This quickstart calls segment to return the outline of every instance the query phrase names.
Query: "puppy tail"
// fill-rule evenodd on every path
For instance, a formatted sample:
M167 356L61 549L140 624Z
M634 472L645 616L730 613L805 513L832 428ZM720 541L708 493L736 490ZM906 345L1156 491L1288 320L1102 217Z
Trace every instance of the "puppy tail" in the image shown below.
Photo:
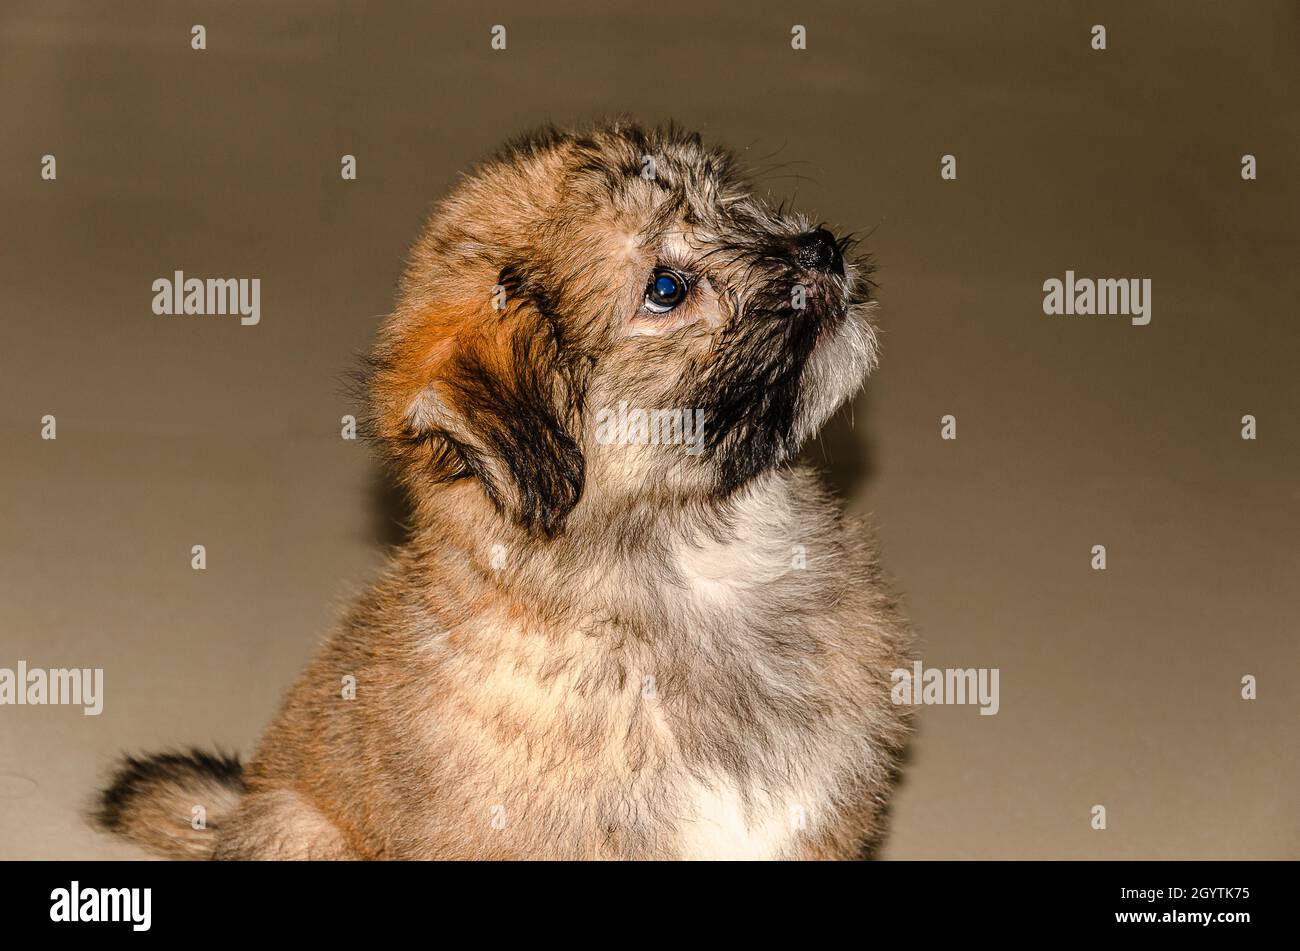
M138 758L127 756L101 794L91 818L99 827L123 836L156 853L172 858L203 859L211 857L221 825L234 811L246 790L241 763L236 757L193 750L181 753L164 753Z

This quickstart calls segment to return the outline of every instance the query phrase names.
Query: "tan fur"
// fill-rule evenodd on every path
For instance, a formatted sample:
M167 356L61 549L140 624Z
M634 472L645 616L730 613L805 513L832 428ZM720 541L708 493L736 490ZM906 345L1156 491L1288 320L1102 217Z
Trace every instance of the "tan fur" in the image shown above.
M849 858L877 839L905 721L889 697L889 671L903 664L908 638L881 580L864 526L842 520L838 507L789 453L856 389L875 357L860 263L821 277L750 254L750 236L779 248L809 227L752 200L724 154L677 133L616 124L581 134L553 133L512 147L474 174L440 205L412 255L397 308L382 330L371 384L374 433L412 497L413 535L290 692L242 779L248 794L218 825L213 852L219 858ZM592 437L591 413L623 399L658 408L717 393L721 444L695 459L675 447L606 445ZM638 307L650 272L664 254L700 269L698 292L661 324ZM776 449L733 479L724 474L768 447L759 428L747 444L748 366L772 358L769 379L791 387L787 402L767 404ZM815 301L811 315L778 313L788 273L808 282ZM644 151L659 155L660 181L640 182L635 171ZM136 806L131 834L143 842L157 819ZM765 328L804 350L786 360L761 333ZM753 384L755 421L777 382ZM824 322L814 341L794 334L804 319ZM512 281L505 311L492 307L493 288ZM356 678L356 699L342 695L346 677Z

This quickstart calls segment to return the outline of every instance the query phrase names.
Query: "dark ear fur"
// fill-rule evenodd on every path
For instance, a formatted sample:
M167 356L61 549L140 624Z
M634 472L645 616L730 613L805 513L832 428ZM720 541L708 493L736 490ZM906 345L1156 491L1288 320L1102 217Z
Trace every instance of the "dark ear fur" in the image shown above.
M530 530L550 536L558 533L582 494L585 462L575 435L581 388L572 368L568 366L552 322L530 300L515 298L504 312L457 314L434 311L402 320L378 351L371 383L378 432L405 483L419 497L430 484L475 477L498 510Z
M512 326L503 344L475 341L459 345L436 388L443 403L451 407L459 424L445 428L442 435L455 450L467 471L479 479L493 503L521 524L549 536L558 532L583 493L584 458L570 427L577 423L577 383L562 362L562 353L542 322L516 313L503 319Z

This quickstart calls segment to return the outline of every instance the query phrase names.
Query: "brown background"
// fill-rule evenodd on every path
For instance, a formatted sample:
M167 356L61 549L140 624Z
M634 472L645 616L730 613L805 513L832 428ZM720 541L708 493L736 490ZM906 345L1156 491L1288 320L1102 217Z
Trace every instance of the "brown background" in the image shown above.
M77 815L116 750L216 741L248 752L297 669L395 537L391 510L363 445L339 439L339 416L357 410L340 383L390 304L402 256L430 202L503 137L547 120L565 123L617 112L687 124L745 153L767 187L867 241L880 266L884 364L854 408L811 449L855 509L872 511L929 665L1001 668L1001 713L982 718L973 706L923 709L885 857L1285 857L1300 854L1297 794L1298 390L1300 7L1293 3L818 3L492 4L236 3L9 3L0 15L0 220L3 339L0 349L0 665L105 667L106 706L97 719L70 708L0 707L0 858L138 855L85 828ZM261 277L262 323L153 316L151 282L179 268L194 276ZM1142 329L1121 318L1044 317L1041 282L1065 273L1153 279L1153 323ZM339 180L341 154L358 156L359 181ZM491 24L508 26L508 51L489 50ZM1244 152L1259 156L1259 181L1240 180ZM790 50L791 24L808 26L809 50ZM958 156L958 181L940 181L942 154ZM959 440L939 440L939 418L957 416ZM1106 24L1109 50L1089 48L1091 24ZM39 179L42 154L57 155L58 181ZM1244 413L1259 418L1258 441L1238 438ZM1107 545L1109 570L1090 570L1090 547ZM192 23L208 27L208 50L189 49ZM1259 700L1240 700L1239 679L1258 676ZM45 413L58 416L58 441L38 438ZM1090 830L1092 804L1108 807L1109 829ZM209 569L190 570L194 543L207 545Z

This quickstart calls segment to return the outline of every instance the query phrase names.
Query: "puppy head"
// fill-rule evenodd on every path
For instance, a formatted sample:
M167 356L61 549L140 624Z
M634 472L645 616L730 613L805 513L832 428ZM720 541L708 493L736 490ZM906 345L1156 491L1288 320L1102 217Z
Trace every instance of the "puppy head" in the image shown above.
M753 197L729 153L704 147L697 136L621 123L582 133L549 131L512 143L460 185L435 211L411 255L395 310L381 331L371 384L376 431L419 501L449 479L474 478L499 511L530 529L554 535L582 497L618 504L653 498L722 499L767 469L783 464L859 386L876 359L864 265L845 260L846 242L801 217L772 209Z

